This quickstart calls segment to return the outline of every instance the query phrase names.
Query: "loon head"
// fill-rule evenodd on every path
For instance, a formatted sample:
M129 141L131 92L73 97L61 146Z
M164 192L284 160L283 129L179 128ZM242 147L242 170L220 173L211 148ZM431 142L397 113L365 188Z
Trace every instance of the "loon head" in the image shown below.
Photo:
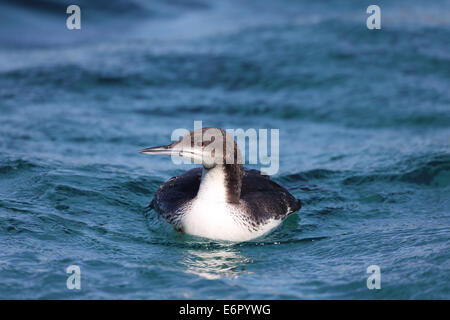
M154 155L165 155L185 158L203 166L203 174L199 194L206 190L216 189L223 186L223 194L218 193L218 198L226 198L226 202L239 202L241 190L243 173L243 163L241 153L237 144L232 136L228 134L223 129L212 127L208 127L189 132L179 140L169 145L152 147L141 150L140 153Z
M186 158L197 164L202 164L205 169L210 169L222 165L242 165L242 157L238 146L233 137L228 134L223 129L212 127L193 130L177 141L168 145L152 147L141 150L140 153L154 155L165 155Z

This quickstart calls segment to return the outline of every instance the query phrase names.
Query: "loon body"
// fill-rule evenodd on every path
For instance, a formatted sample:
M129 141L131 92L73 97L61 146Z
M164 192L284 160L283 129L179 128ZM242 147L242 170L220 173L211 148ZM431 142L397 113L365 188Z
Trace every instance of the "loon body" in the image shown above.
M152 201L151 205L165 220L173 225L176 229L185 233L217 240L246 241L262 236L277 226L290 214L300 209L302 203L293 197L287 190L256 170L248 170L244 168L240 160L240 152L233 138L225 133L222 129L214 128L205 128L191 132L180 140L170 145L144 149L140 153L169 155L187 158L202 164L204 168L194 168L179 176L173 178L161 185ZM211 147L212 139L202 142L197 145L194 141L194 135L199 134L205 136L205 130L213 130L225 140L224 147L216 148L211 158ZM225 145L234 147L231 155ZM225 161L226 159L235 161Z

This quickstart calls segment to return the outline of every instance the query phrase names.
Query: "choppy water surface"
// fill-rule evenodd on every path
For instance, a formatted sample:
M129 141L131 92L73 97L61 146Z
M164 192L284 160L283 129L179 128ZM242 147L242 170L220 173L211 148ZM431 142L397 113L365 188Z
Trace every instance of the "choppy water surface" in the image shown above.
M25 8L25 2L0 2L0 225L0 298L107 298L118 299L145 298L258 299L301 298L390 299L449 298L450 172L450 7L448 1L382 3L382 31L368 31L365 25L367 3L358 1L311 4L294 1L193 1L142 1L106 3L82 1L82 32L65 30L65 6L47 1ZM272 178L305 202L303 208L273 233L256 241L234 244L206 240L175 233L145 209L161 183L191 167L176 167L169 159L148 157L136 153L140 148L168 143L173 128L192 128L194 120L203 120L204 125L226 128L280 128L280 172ZM79 264L82 274L82 290L69 291L66 287L66 266ZM382 290L366 289L366 267L379 264L382 274Z

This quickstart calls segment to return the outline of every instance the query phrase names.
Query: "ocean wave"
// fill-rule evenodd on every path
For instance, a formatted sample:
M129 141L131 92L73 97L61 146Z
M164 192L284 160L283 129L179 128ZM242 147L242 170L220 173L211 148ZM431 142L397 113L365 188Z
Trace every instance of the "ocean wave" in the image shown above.
M325 169L313 169L311 170L295 173L284 175L280 178L283 181L288 182L301 181L308 182L306 181L325 179L337 176L341 174L342 174L342 172Z
M103 16L109 15L111 19L118 15L122 16L127 15L146 17L167 17L167 13L171 13L185 11L189 9L204 9L209 7L208 1L196 0L174 0L170 1L158 0L153 0L150 5L146 0L98 0L94 1L84 0L79 0L75 3L84 11L93 13L98 16L103 12ZM4 4L22 9L24 13L39 15L40 14L53 15L60 15L65 12L68 6L74 4L71 0L36 0L32 1L22 0L1 0Z
M27 160L21 159L17 159L13 160L0 161L0 175L3 174L5 175L11 173L20 173L23 171L27 171L31 169L42 167L42 166L36 163Z
M368 184L376 182L404 182L431 186L436 187L448 187L450 184L450 154L443 154L441 155L427 156L425 162L423 157L406 160L399 163L398 173L376 173L364 175L356 175L345 178L342 183L345 185L357 185ZM392 171L392 169L386 168L387 172Z
M326 35L311 44L308 38L294 41L297 37L314 32L311 26L306 27L286 24L281 26L250 28L232 35L224 35L191 43L183 43L184 49L174 49L168 43L166 49L152 51L150 42L136 42L126 46L87 46L76 50L81 55L74 55L68 50L63 50L52 59L42 59L41 53L32 56L27 64L19 64L15 67L6 64L0 74L0 96L8 100L50 100L55 98L42 95L46 90L73 95L88 93L92 98L120 87L122 100L113 105L116 110L126 109L139 114L166 116L173 113L214 115L218 113L228 115L270 116L282 119L304 119L316 122L333 122L355 127L432 126L447 127L450 117L446 107L450 98L444 82L450 77L449 69L444 67L449 56L441 50L425 51L420 49L422 44L416 41L417 30L405 30L406 36L399 30L387 30L381 40L377 36L373 45L365 31L351 32L354 23L345 23L339 28L330 28L328 19L313 26ZM448 31L425 29L423 33L438 42L448 36ZM135 100L137 93L146 98L149 103L132 106L126 101ZM171 99L169 106L161 107L161 100L151 98L165 94ZM384 41L396 42L400 48L385 52ZM390 70L390 82L382 81L385 70ZM187 93L185 98L174 97L173 92ZM344 34L342 44L332 41ZM366 68L367 77L361 71L361 65ZM352 46L361 37L361 43ZM326 99L321 95L327 91Z

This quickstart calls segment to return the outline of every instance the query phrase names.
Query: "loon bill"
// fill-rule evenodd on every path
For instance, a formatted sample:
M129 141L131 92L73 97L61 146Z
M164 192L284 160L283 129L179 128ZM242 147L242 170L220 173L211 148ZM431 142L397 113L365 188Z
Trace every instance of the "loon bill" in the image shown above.
M233 138L220 128L203 128L192 131L177 141L169 145L147 148L139 152L144 154L176 156L189 159L195 163L202 164L202 168L194 168L179 176L172 178L160 186L150 205L161 215L161 217L174 226L177 230L193 235L217 240L246 241L262 236L280 224L287 216L301 208L301 201L295 198L284 188L272 181L268 176L262 175L260 171L244 169L239 148Z

